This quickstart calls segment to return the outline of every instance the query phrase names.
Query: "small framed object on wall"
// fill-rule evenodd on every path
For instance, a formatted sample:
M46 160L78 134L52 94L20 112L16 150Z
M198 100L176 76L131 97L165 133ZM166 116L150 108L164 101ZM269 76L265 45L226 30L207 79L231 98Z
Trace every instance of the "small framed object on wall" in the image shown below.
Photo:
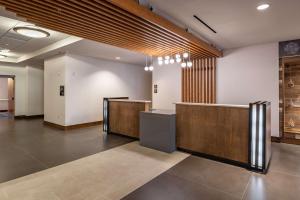
M154 86L154 93L158 93L158 85L156 83Z
M59 92L60 96L64 96L64 86L62 85L60 85Z

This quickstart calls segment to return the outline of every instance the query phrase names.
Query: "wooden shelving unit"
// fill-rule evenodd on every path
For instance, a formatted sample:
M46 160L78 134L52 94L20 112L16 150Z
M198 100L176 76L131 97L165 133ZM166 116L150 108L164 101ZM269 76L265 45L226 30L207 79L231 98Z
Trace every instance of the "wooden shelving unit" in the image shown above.
M291 58L284 58L280 60L280 69L279 73L280 83L280 114L282 133L283 138L295 139L296 135L300 135L300 57L293 57Z

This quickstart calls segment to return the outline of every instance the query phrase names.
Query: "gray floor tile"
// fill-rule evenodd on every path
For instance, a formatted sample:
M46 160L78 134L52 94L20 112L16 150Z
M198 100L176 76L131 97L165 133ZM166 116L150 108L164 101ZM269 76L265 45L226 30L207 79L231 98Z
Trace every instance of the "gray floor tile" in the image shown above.
M248 170L241 168L218 162L194 156L190 156L190 157L186 159L168 171L167 173L169 173L193 182L197 184L203 184L216 189L224 192L229 193L241 199L245 191L250 178L251 174Z
M34 119L30 120L0 120L0 183L23 176L51 167L59 165L115 147L132 141L134 140L115 135L107 134L102 132L102 126L97 126L67 131L63 131L50 127L44 125L42 119Z
M277 172L270 172L266 175L253 174L250 181L244 200L248 200L300 200L300 177L290 175Z
M235 200L240 199L226 193L207 187L204 185L200 185L177 176L172 175L168 173L164 173L143 186L132 193L123 198L123 200L200 200L198 199L205 200Z

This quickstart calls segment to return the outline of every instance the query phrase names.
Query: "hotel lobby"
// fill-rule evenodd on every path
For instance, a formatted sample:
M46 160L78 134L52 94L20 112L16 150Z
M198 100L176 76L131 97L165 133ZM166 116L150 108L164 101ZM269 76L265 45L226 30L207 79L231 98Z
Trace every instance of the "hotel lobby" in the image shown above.
M264 1L168 0L67 0L0 0L0 200L194 200L298 200L300 188L300 98L298 90L300 83L300 27L296 25L300 16L298 10L300 2L296 0L279 1L273 0Z

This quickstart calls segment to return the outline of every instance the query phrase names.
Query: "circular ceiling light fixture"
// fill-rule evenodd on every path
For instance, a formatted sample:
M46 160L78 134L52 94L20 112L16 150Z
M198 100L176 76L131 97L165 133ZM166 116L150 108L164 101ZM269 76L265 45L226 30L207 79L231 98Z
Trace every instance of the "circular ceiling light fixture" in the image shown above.
M116 60L120 60L122 58L118 57L115 57Z
M265 3L266 4L261 4L257 6L257 10L262 11L267 9L271 6L270 5Z
M0 53L0 59L6 58L8 56L2 55Z
M49 37L50 35L50 33L46 31L36 27L32 26L19 26L21 27L17 27L13 28L14 31L22 35L33 38L42 38Z

